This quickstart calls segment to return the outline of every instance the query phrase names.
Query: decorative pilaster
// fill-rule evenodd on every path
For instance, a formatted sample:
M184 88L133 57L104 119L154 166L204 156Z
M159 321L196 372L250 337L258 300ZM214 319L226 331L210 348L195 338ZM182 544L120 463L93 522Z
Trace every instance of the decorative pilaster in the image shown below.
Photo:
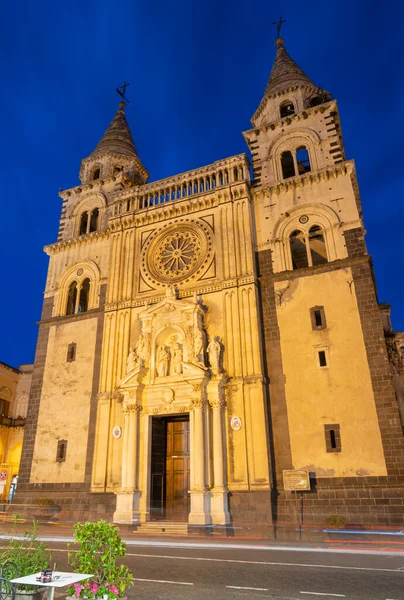
M114 522L127 523L131 523L139 521L139 510L140 492L138 488L138 465L139 461L138 457L139 441L139 417L142 410L141 405L124 403L123 410L124 417L123 440L121 491L117 495L117 507L114 516Z
M191 475L191 481L193 481L191 492L191 510L189 516L189 523L196 525L207 525L211 523L210 510L210 495L207 491L206 480L206 460L207 454L205 428L205 407L206 403L203 397L200 384L194 386L194 392L199 393L199 397L195 398L192 403L192 414L191 443L191 451L193 454L193 460L192 462L194 471Z
M225 378L223 375L218 377L214 377L208 385L209 404L212 410L212 427L213 449L213 479L214 485L212 489L211 510L211 515L213 524L226 524L230 522L230 517L228 505L228 495L226 465L224 423L224 412L226 405L224 397L224 392Z

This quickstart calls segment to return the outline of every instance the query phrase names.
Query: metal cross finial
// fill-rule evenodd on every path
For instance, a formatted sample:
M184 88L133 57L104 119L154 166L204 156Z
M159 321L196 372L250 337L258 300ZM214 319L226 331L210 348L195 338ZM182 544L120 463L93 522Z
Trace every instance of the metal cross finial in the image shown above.
M116 88L116 91L128 105L131 102L127 99L126 94L126 88L131 84L125 81L124 80L124 84L118 88Z
M271 23L277 26L277 38L280 38L280 33L282 25L282 24L286 22L286 20L283 20L281 16L278 22L275 22Z

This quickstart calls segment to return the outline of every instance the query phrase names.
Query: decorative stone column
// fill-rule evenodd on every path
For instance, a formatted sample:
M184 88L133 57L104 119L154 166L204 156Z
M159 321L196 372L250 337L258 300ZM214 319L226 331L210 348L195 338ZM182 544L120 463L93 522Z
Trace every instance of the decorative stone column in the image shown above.
M117 495L117 506L114 515L114 522L131 523L139 521L139 508L140 492L138 488L138 465L139 433L139 416L143 408L136 404L129 404L125 403L122 410L124 415L123 440L122 469L121 490Z
M224 397L223 389L225 382L224 376L216 376L211 381L208 387L209 400L209 404L212 410L213 463L213 477L214 485L212 489L211 510L211 515L213 524L227 524L231 521L228 506L228 496L225 445L224 424L224 410L226 405Z
M206 481L206 458L207 454L205 430L205 400L200 397L193 400L192 405L191 449L193 469L191 480L193 483L191 491L191 508L189 516L189 523L195 525L207 525L211 523L210 512L210 495L207 490ZM198 385L194 387L201 395L201 385Z

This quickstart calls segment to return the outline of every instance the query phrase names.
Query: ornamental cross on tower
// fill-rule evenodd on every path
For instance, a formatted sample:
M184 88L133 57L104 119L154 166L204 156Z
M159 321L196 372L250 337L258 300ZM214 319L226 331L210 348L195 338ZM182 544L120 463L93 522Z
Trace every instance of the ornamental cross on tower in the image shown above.
M283 20L281 16L279 20L279 21L271 23L277 26L277 38L280 38L280 33L282 25L282 24L286 22L286 20Z
M118 88L116 88L116 92L122 97L123 101L124 101L128 104L130 104L130 101L127 99L126 94L126 88L131 84L125 81L124 80L124 84Z

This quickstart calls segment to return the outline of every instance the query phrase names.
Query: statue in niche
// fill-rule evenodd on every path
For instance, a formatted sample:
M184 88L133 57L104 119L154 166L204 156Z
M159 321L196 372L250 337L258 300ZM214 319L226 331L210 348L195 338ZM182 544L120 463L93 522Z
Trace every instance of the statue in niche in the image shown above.
M175 342L173 346L173 372L176 374L181 374L183 371L183 350L179 343Z
M207 350L209 358L209 362L212 369L215 371L219 370L220 366L220 362L221 346L216 337L212 337L208 345Z
M158 376L163 377L168 375L169 364L170 354L169 349L164 345L160 345L157 350L157 358L156 362L157 372Z
M129 354L127 358L127 365L126 372L129 373L135 369L138 366L139 362L139 358L138 353L136 348L131 348Z

